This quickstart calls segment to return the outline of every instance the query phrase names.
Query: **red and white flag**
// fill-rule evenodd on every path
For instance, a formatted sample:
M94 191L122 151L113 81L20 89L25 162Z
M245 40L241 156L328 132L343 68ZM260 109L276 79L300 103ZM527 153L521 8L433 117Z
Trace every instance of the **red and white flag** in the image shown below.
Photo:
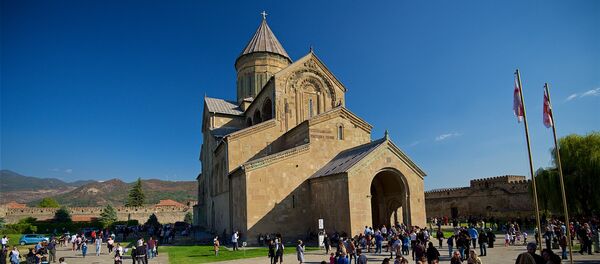
M543 122L546 127L549 128L552 126L553 126L553 117L551 105L549 99L549 97L546 90L544 88L543 116Z
M514 88L514 95L513 108L515 116L517 116L519 122L523 121L524 113L524 111L521 98L520 87L517 79L517 75L515 75Z

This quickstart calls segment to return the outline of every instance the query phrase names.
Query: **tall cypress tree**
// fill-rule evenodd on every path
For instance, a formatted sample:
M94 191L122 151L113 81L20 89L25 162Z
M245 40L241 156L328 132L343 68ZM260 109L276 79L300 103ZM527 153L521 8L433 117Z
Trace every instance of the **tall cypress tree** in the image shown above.
M142 183L140 178L138 178L136 182L129 192L128 198L125 204L127 206L133 207L142 206L145 202L145 196L142 189Z

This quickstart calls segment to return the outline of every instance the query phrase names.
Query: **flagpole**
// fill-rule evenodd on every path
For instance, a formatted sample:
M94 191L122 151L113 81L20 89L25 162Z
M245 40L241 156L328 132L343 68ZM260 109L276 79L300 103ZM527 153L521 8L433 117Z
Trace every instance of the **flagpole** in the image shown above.
M549 90L549 86L546 82L544 86L548 98L548 102L550 110L550 114L552 122L551 125L552 127L555 146L557 164L558 168L561 188L563 207L564 210L567 238L569 248L570 263L573 264L572 241L571 242L570 225L566 196L566 194L562 170L560 155L560 151L557 139L555 126L556 124L551 102Z
M532 181L534 204L535 205L536 221L538 232L537 237L539 242L538 246L541 254L542 249L541 244L542 244L541 235L542 230L541 228L539 211L539 207L537 195L537 189L533 166L530 143L528 127L526 112L524 101L523 92L520 74L519 70L517 68L516 73L519 86L519 90L521 105L523 108L523 116L525 132L526 136L527 146L529 158L530 172Z

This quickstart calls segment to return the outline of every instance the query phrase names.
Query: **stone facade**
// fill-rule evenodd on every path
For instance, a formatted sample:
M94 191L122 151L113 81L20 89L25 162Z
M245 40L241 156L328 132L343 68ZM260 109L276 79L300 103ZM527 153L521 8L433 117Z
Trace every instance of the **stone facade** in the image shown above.
M345 108L345 87L312 51L293 63L263 20L254 37L236 61L238 91L237 102L205 97L202 127L203 139L200 156L202 171L197 178L199 186L198 203L194 208L196 225L217 233L239 230L246 238L252 238L261 233L282 233L286 239L303 238L310 232L316 232L318 219L323 219L327 230L358 234L367 225L377 226L397 221L412 225L425 225L424 172L405 155L386 135L378 140L371 141L371 125ZM251 244L256 239L247 239Z
M141 223L145 223L151 214L155 213L160 223L173 223L179 221L183 221L185 216L191 209L189 206L145 206L141 207L114 207L117 212L118 221L137 220ZM28 217L33 217L41 221L49 220L53 219L58 208L40 208L36 207L16 208L11 208L4 206L0 206L0 217L4 218L7 224L17 223L21 219ZM99 217L104 207L70 207L69 210L74 221L79 218L84 219L91 219Z
M529 181L523 176L509 175L489 178L471 180L469 187L465 187L433 190L425 192L426 209L428 217L447 217L451 219L455 217L461 217L465 218L470 216L481 217L511 218L524 217L529 217L533 215L534 211L532 196L529 191Z

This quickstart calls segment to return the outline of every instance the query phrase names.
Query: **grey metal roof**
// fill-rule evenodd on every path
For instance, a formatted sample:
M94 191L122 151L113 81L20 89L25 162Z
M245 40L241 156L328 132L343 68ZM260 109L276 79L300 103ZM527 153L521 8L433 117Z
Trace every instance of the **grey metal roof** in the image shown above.
M263 19L260 25L252 38L241 53L239 57L248 54L256 52L268 52L281 55L285 57L291 61L289 56L276 37L268 25L265 18Z
M223 99L215 98L205 97L205 102L207 106L209 112L212 112L233 115L243 115L243 112L238 105L234 102L228 101Z
M222 138L229 134L230 134L239 130L241 130L241 128L233 127L222 127L211 130L210 132L213 137Z
M314 174L310 178L316 178L339 173L345 172L379 146L386 141L385 137L375 141L352 148L341 152L337 155L328 163Z

